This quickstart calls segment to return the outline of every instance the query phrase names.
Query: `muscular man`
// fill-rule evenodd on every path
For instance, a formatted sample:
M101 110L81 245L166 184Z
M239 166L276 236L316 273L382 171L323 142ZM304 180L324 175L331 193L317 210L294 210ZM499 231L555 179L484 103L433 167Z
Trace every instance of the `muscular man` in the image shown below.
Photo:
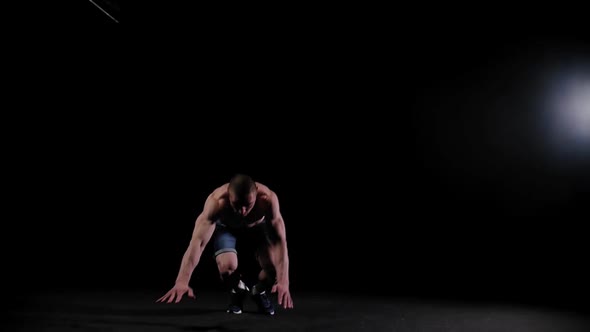
M289 289L289 263L285 227L279 206L277 195L265 185L254 181L248 175L238 174L231 178L230 182L215 189L206 199L203 210L197 218L190 243L183 257L175 286L156 302L179 303L185 293L194 298L194 293L189 283L192 273L199 262L204 249L212 237L217 266L224 285L230 294L230 304L227 311L236 314L242 313L244 300L247 294L251 295L260 312L270 315L274 315L274 307L269 299L267 291L278 294L278 304L285 308L294 308ZM254 245L256 258L261 268L258 277L258 283L250 287L244 283L238 270L238 254L236 245L242 241Z

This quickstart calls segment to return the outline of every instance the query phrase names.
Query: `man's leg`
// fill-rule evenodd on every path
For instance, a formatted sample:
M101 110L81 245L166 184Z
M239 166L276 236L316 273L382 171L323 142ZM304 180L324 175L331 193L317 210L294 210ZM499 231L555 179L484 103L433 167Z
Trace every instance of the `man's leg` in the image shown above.
M268 293L275 282L276 276L275 270L270 260L267 245L258 250L257 255L257 259L261 269L258 276L258 283L253 286L252 293L253 298L257 305L260 312L272 315L274 315L274 307L269 298Z
M243 301L248 291L249 291L245 284L241 281L239 272L237 271L238 267L238 260L236 248L236 239L234 235L222 228L218 228L215 233L214 244L215 257L219 272L221 278L225 289L230 293L230 303L227 311L236 314L241 314L243 309Z
M257 253L257 260L259 264L261 269L258 276L258 284L254 287L256 288L255 293L261 292L265 290L269 290L274 284L276 280L276 273L274 267L271 262L269 255L268 248L264 247L259 249Z
M237 272L238 262L237 254L234 252L224 252L216 255L216 261L220 276L223 282L224 286L227 290L235 289L239 285L240 279L239 273Z

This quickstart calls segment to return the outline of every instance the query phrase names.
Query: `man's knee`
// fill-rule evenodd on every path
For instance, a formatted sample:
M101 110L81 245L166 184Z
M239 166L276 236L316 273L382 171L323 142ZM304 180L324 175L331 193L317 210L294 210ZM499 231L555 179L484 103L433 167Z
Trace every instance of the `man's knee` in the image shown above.
M261 264L264 262L260 262L261 271L260 272L260 276L258 277L262 277L265 279L274 279L276 276L276 271L274 267L271 262L265 262L268 264Z
M263 269L272 268L273 266L272 262L270 258L270 254L268 248L265 247L258 250L256 254L256 257L259 264Z
M220 274L230 274L236 271L238 267L238 263L237 256L233 253L224 253L217 256L216 259L217 264Z
M262 268L269 276L273 277L276 275L276 271L274 267L275 266L266 266Z

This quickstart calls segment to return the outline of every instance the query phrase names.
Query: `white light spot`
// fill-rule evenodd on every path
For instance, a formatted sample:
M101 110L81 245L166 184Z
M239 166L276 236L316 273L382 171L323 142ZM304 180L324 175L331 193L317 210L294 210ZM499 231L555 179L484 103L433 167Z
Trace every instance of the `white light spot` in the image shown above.
M578 79L567 82L562 93L557 96L558 99L555 111L559 125L556 129L560 131L562 135L572 143L579 143L586 144L590 143L590 77L585 80Z
M550 149L550 155L558 161L567 163L580 161L590 157L590 65L579 65L562 67L547 77L547 84L543 96L545 115L543 128L545 128L543 135Z

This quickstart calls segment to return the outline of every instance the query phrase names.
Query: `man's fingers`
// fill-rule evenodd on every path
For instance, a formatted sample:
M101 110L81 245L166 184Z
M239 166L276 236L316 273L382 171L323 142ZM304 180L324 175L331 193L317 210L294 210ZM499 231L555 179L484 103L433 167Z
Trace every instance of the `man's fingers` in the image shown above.
M283 302L283 308L287 309L288 308L293 308L293 302L289 292L285 292L284 295L282 302Z
M195 298L194 291L190 288L187 289L189 290L181 290L173 289L168 292L163 296L157 300L155 301L158 302L175 303L179 303L182 299L184 294L188 291L188 295L187 296L194 298Z
M272 290L271 288L271 293L275 293L277 290L277 285L273 285Z
M279 293L277 299L279 306L281 306L286 309L289 308L293 308L293 302L289 292L279 289L278 292Z
M157 302L161 302L165 301L170 294L170 291L168 292L163 296L156 301Z

